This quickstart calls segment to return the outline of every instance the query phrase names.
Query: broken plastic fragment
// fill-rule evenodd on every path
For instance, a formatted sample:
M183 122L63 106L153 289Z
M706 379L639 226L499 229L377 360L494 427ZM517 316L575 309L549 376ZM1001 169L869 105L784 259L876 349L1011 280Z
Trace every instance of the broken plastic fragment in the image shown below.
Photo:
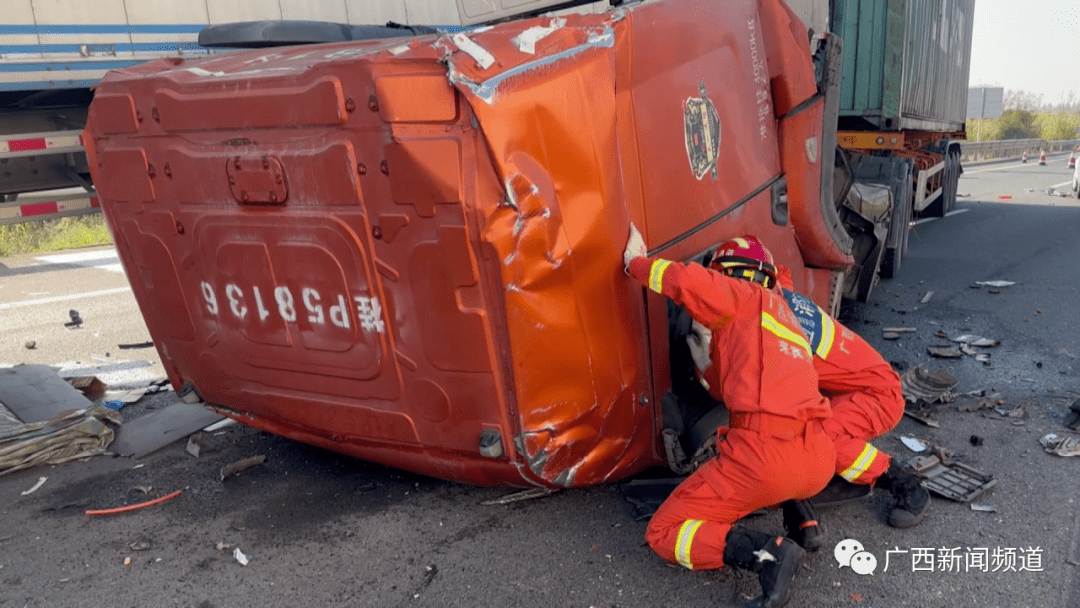
M495 58L488 51L472 40L464 33L460 32L453 35L452 39L459 49L473 58L479 67L486 70L495 62Z
M967 334L949 338L951 341L972 346L983 347L993 347L997 346L1001 343L997 340L990 339L975 335Z
M915 438L906 436L902 436L901 441L910 449L915 452L922 452L926 450L927 446L921 441Z
M992 512L997 512L996 508L992 505L986 504L981 504L971 503L970 506L971 510L976 511L994 513Z
M245 555L237 546L234 551L234 556L237 562L244 566L248 565L249 561L249 556Z
M1074 437L1070 438L1061 436L1053 432L1043 436L1039 441L1046 451L1049 453L1064 457L1075 456L1080 456L1080 437Z
M1001 288L1002 287L1008 287L1016 284L1015 282L1002 280L994 280L990 281L976 281L975 285L982 287L984 286L989 287Z
M47 477L40 477L37 483L27 490L21 492L21 495L25 496L30 494L34 492L40 488L47 481Z
M521 52L529 54L535 54L535 46L537 42L564 26L566 22L564 18L556 18L551 21L550 25L546 26L535 26L524 31L512 40L513 42Z
M949 460L945 461L936 456L915 456L905 464L913 470L915 475L923 480L922 485L931 492L943 497L962 502L969 502L996 485L996 480L990 475L967 465Z
M963 354L960 350L954 347L948 346L935 345L927 347L927 352L932 356L942 358L960 358Z

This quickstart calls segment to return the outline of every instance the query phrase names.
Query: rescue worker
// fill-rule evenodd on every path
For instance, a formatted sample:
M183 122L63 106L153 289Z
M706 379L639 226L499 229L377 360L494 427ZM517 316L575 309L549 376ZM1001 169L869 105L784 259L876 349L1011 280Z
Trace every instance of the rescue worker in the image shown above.
M664 559L694 570L716 569L731 565L756 572L762 588L764 606L772 608L785 605L790 597L793 582L805 552L793 539L732 525L757 509L811 497L823 489L834 473L835 452L822 424L830 415L829 403L818 391L811 350L782 294L773 288L777 276L770 252L754 237L735 238L718 246L714 259L724 272L648 257L641 235L632 224L624 258L627 272L654 291L685 307L694 320L708 328L709 360L698 365L704 385L715 398L724 402L730 413L730 426L717 430L717 457L706 461L675 489L651 518L645 537L651 548ZM759 282L739 280L735 276L762 278Z
M832 317L806 296L794 292L789 270L782 267L778 271L778 283L786 300L800 323L814 353L814 366L818 376L818 389L831 403L833 416L822 423L836 450L836 474L849 484L876 486L891 491L893 504L888 517L888 524L900 528L912 527L925 519L930 495L916 477L893 462L890 455L875 448L869 441L889 431L898 424L903 415L905 404L899 377L888 362L866 341ZM790 532L794 529L803 531L789 534L809 550L815 550L823 542L813 507L807 503L796 506L785 505L785 522Z

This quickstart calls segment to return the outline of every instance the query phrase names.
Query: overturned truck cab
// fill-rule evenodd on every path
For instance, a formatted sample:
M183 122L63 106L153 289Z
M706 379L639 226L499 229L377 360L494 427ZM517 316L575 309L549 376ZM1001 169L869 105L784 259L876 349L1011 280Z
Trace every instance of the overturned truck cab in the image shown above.
M797 288L830 309L837 304L853 247L838 219L832 187L835 114L830 123L803 25L779 0L726 2L681 0L642 3L591 15L542 16L464 32L240 51L197 60L165 59L110 73L96 89L84 140L104 211L133 290L173 387L192 387L208 407L252 427L401 469L470 484L569 487L607 483L664 462L661 402L672 387L667 303L623 274L621 255L630 221L641 227L652 254L692 261L725 237L758 234L793 275Z

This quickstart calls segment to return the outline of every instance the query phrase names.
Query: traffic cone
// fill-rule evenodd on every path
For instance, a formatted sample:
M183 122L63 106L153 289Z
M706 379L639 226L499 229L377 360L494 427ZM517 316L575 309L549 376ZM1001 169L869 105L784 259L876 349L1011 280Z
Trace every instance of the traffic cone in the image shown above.
M1024 151L1022 155L1021 163L1026 163L1028 159L1028 155L1027 151Z
M1039 165L1046 165L1046 154L1044 151L1040 153L1039 161Z

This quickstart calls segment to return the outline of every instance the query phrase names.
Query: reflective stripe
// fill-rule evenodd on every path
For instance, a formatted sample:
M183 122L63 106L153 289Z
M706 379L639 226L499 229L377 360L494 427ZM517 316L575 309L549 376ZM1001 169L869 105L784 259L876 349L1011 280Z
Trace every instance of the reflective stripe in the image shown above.
M813 352L809 344L804 337L796 333L780 323L767 312L763 311L761 324L763 328L774 334L780 338L794 343L803 348L807 353L807 355L812 357Z
M691 558L691 547L694 536L699 528L704 522L701 520L685 520L680 529L675 550L676 560L682 565L688 569L693 569Z
M861 476L871 466L879 451L868 442L858 457L841 475L846 481L853 482Z
M657 260L654 261L650 271L649 282L649 288L658 293L662 293L662 284L664 272L673 262L666 260Z
M835 324L824 312L819 310L821 315L822 325L822 335L821 340L817 348L816 354L824 360L831 350L835 336Z

